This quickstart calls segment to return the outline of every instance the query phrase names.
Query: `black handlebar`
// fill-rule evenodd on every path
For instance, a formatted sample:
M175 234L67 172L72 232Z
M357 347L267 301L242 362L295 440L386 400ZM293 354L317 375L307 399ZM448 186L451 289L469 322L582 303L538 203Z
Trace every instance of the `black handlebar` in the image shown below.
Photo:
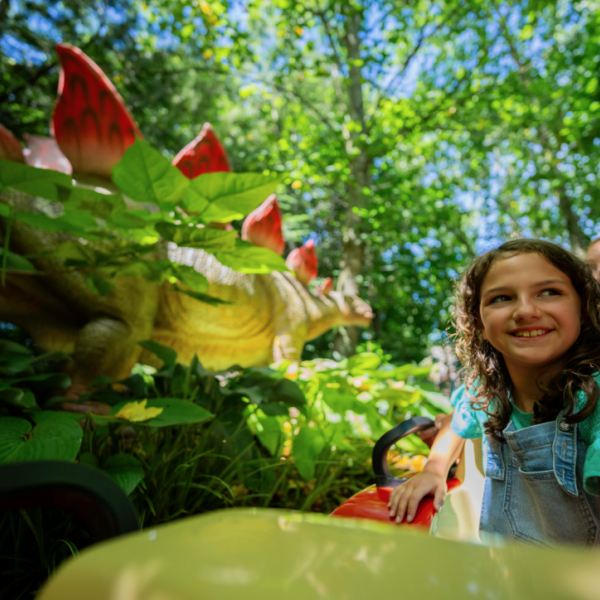
M377 487L395 487L407 480L395 478L388 467L387 456L389 450L391 446L401 439L411 434L431 428L434 424L433 420L423 417L414 417L401 423L383 435L377 442L373 450L372 457L372 462L373 468L376 478L376 483Z
M62 461L40 461L6 464L0 465L0 512L33 507L50 507L67 511L86 524L95 542L135 531L139 529L139 520L133 505L120 486L107 475L89 467Z

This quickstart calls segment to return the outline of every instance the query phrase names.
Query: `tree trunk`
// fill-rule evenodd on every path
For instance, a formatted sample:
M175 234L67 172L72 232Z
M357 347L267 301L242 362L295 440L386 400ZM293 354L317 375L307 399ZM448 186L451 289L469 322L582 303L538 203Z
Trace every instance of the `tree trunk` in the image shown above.
M360 56L361 41L359 36L363 22L363 12L346 3L343 10L346 15L344 45L346 49L349 75L346 81L346 87L350 116L354 124L360 125L361 131L355 131L355 127L348 133L347 150L351 155L350 166L352 177L347 187L348 204L345 215L345 222L343 230L343 250L337 289L344 294L358 295L359 289L357 278L363 273L364 263L364 243L361 238L361 219L352 209L365 206L365 190L371 190L370 172L371 160L368 155L365 142L358 138L365 130L365 117L363 100L361 54ZM349 327L337 333L334 344L337 351L346 356L354 354L358 339L359 331L357 327Z
M579 225L577 215L573 212L571 204L563 184L557 190L559 202L559 208L561 215L565 221L571 246L574 253L581 258L585 256L589 241Z

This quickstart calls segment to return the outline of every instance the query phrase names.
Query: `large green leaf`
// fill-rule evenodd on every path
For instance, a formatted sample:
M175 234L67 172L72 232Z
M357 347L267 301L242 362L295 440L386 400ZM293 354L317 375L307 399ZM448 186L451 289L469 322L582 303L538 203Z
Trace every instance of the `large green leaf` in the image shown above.
M289 271L283 258L268 248L258 247L239 239L235 239L235 250L228 252L213 252L218 261L236 271L247 273L265 274L274 271Z
M262 444L269 452L273 456L278 456L280 452L284 437L282 430L281 424L278 418L273 416L261 416L257 415L257 421L256 434Z
M179 264L173 264L172 269L173 274L185 285L189 287L197 293L203 293L208 289L209 285L208 279L201 273L195 270L193 267Z
M79 237L84 237L88 239L93 239L98 238L97 234L88 235L88 230L96 229L98 225L94 217L87 211L77 209L70 211L59 217L53 218L41 213L37 213L26 211L16 212L14 218L18 221L44 231L63 233L67 233Z
M219 172L217 173L207 173L193 179L182 201L184 208L190 212L197 212L204 222L228 222L237 219L241 219L257 207L269 196L275 192L281 178L252 173L239 173Z
M125 208L125 202L121 194L105 194L86 187L76 186L72 188L67 206L69 209L74 208L89 211L93 216L108 219L115 210Z
M146 426L161 427L194 423L199 423L207 421L215 417L212 413L188 400L169 398L147 399L146 408L155 407L164 409L159 415L146 421L139 423L139 425ZM128 402L122 402L111 408L111 415L116 413Z
M70 416L50 411L41 411L33 414L36 424L33 428L29 421L15 417L0 417L0 463L4 463L39 460L59 460L74 461L81 445L83 432L81 428Z
M37 271L33 264L30 261L23 257L10 251L6 251L7 256L6 261L6 268L10 270L17 270L21 271L32 272L32 273ZM4 249L0 247L0 264L5 253Z
M354 355L348 359L347 367L351 374L355 376L377 369L381 364L382 360L378 355L372 352L365 352L363 353Z
M134 200L156 204L160 206L173 205L182 197L191 182L159 152L142 140L136 139L135 143L128 148L120 161L114 168L112 172L112 179L122 192Z
M218 251L227 251L234 250L237 233L234 231L228 231L207 227L200 228L187 225L178 225L166 222L160 222L155 225L155 229L163 238L176 244L182 246L202 249L212 253Z
M0 159L0 187L11 187L25 193L54 201L65 201L69 198L72 185L72 180L70 176L53 170L37 168L20 163Z
M132 456L124 453L120 453L110 457L103 466L102 470L106 473L124 490L128 496L144 478L145 473L142 465L139 460Z
M294 438L292 452L295 464L301 477L306 481L310 481L314 478L315 468L315 462L325 446L326 441L323 434L319 429L305 425Z
M177 352L171 348L163 345L151 340L146 340L138 342L140 346L156 355L159 359L163 361L163 367L168 368L173 367L177 361Z
M39 408L32 392L20 389L20 388L7 387L0 389L0 402L4 402L23 409L37 409Z

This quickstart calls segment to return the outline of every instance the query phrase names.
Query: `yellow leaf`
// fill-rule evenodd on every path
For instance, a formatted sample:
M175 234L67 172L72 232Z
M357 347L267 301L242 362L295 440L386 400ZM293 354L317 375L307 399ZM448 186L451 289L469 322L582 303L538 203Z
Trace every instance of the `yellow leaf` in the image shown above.
M303 32L303 28L299 27L300 26L296 26L294 27L294 31L298 36L302 36Z
M159 415L165 409L153 407L146 408L147 399L140 402L131 402L124 405L114 417L128 420L132 422L141 422L146 421Z
M295 180L291 185L292 189L298 189L302 186L302 182L299 180Z
M210 49L208 49L204 51L203 56L205 60L209 60L213 55L213 51Z

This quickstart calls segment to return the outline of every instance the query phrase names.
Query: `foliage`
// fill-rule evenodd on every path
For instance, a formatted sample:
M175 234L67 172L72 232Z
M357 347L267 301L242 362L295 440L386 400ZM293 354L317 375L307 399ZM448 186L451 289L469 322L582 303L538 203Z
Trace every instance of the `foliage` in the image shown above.
M180 283L199 299L212 300L202 296L208 286L207 279L191 267L168 261L161 242L168 241L213 253L232 269L249 272L286 269L283 259L270 250L236 242L236 232L207 227L214 221L226 221L233 217L243 217L274 191L279 180L273 177L249 173L211 173L189 180L161 154L139 138L126 152L113 171L113 179L119 189L111 191L92 186L74 185L69 175L0 159L0 189L6 191L0 199L0 215L7 218L2 267L2 282L7 268L33 276L37 271L29 259L36 256L23 257L8 251L11 225L14 220L47 232L69 233L73 240L59 242L54 248L39 250L45 255L49 254L64 260L65 270L85 272L87 285L95 292L106 296L114 286L113 278L136 276L158 284L168 281L176 285ZM45 210L32 212L32 206L21 202L10 194L11 190L48 200ZM186 212L192 206L193 214ZM139 202L135 206L129 199Z
M344 454L352 455L357 441L376 440L393 426L411 416L425 416L431 418L441 412L450 412L451 406L446 396L436 391L434 385L422 381L431 369L408 364L398 367L384 361L381 356L373 352L365 352L338 362L326 359L305 360L300 364L281 361L273 367L298 384L307 399L306 411L292 411L292 417L273 415L257 410L251 422L264 446L275 456L291 454L301 476L307 481L314 479L315 463L325 448L334 447ZM428 448L417 438L408 438L398 443L399 449L412 454L428 454Z
M11 330L11 340L2 340L2 389L0 393L0 462L49 458L72 460L104 472L122 487L137 508L142 526L147 527L192 514L229 506L266 506L328 512L373 481L370 460L374 439L409 413L431 415L448 408L447 400L423 380L428 369L411 365L397 367L383 361L382 353L367 352L338 363L325 360L305 361L298 369L283 361L272 368L244 369L236 367L224 373L209 372L195 358L188 367L177 363L175 351L150 341L142 344L164 361L160 371L138 364L129 378L117 383L101 377L92 393L65 404L59 390L69 387L69 377L57 371L65 355L43 353L21 344L17 330ZM1 542L2 567L15 581L36 586L72 551L85 546L90 539L66 517L41 511L29 511L5 517ZM398 450L406 457L427 451L417 438L405 441ZM57 453L56 436L41 427L61 427L62 444ZM47 520L56 518L65 526L61 529ZM33 534L35 540L26 548L23 541ZM92 408L101 414L84 413ZM37 551L44 559L39 564Z

